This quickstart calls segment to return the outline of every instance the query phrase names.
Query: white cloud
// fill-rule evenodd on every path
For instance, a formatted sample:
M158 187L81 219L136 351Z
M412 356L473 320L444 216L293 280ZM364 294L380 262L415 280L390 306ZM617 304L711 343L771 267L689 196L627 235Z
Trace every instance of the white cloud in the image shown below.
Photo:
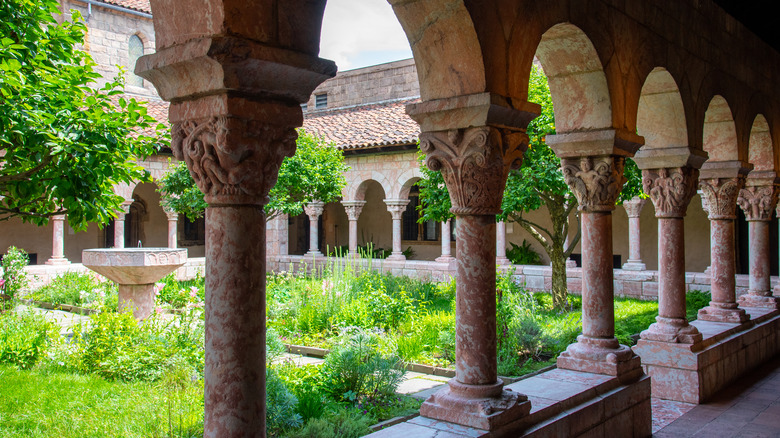
M408 41L387 0L329 0L324 13L320 57L334 60L341 71L411 57Z

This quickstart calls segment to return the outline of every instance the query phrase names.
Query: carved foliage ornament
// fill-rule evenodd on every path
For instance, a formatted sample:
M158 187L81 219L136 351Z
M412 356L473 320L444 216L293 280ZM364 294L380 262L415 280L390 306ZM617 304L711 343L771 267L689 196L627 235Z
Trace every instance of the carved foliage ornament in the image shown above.
M605 211L611 211L615 209L615 203L622 187L626 180L623 174L624 158L615 156L567 158L561 160L561 167L566 183L574 193L579 203L579 210L588 212Z
M322 202L316 201L312 201L314 202L310 202L304 207L304 211L308 217L312 220L316 220L323 213L325 204Z
M640 216L642 209L646 203L646 199L644 199L637 197L635 197L630 200L623 202L623 206L627 213L627 216L635 218Z
M484 126L456 130L422 133L420 137L420 149L427 155L426 165L432 170L441 172L449 191L452 205L451 212L457 215L494 215L500 213L501 202L509 170L519 168L528 142L528 136L523 132Z
M691 199L696 192L699 170L691 167L647 169L642 171L643 190L648 194L652 201L658 218L679 218L684 217Z
M356 221L358 220L364 206L366 202L354 201L349 203L345 202L341 203L343 204L349 221Z
M767 221L771 220L771 213L775 206L777 199L777 191L775 185L766 185L762 186L752 186L746 187L740 190L737 202L745 214L747 221Z
M248 204L263 205L268 202L268 193L277 180L279 168L284 157L292 155L295 151L297 135L294 127L264 124L257 121L240 119L235 117L222 116L200 121L184 121L173 125L171 147L176 157L185 161L195 182L204 194L206 202L210 204Z
M744 176L740 176L733 178L711 178L700 180L699 184L702 191L703 206L706 206L705 211L707 211L710 220L728 220L736 218L736 212L737 198L740 191L744 185Z

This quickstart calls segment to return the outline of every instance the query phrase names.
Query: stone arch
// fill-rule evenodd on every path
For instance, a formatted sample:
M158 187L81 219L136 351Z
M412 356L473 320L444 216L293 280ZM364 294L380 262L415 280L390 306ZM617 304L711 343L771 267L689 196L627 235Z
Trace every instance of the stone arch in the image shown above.
M542 36L536 52L537 57L548 80L552 97L557 131L560 133L608 128L612 126L612 111L609 88L601 61L592 42L581 29L570 23L559 23L548 29Z
M133 202L130 207L130 212L126 221L126 235L130 236L129 242L130 246L137 246L139 239L144 247L167 247L167 216L160 202L159 186L154 182L137 184L133 190L132 195Z
M396 181L396 186L394 191L392 194L392 199L408 199L411 188L420 180L422 179L422 174L419 168L412 168L414 169L409 169L401 174Z
M370 182L375 182L379 184L386 195L393 192L391 191L392 185L385 175L379 172L374 171L367 177L358 176L350 182L347 185L343 191L343 199L348 201L361 200L359 201L365 200L365 193Z
M708 153L710 161L727 161L740 159L740 151L734 119L732 111L728 103L724 97L720 95L715 95L710 102L705 113L702 130L703 130L703 149Z
M124 198L125 201L131 201L133 193L136 187L139 184L136 180L131 183L121 183L114 186L114 193Z
M751 127L748 145L748 155L749 163L754 165L753 171L757 172L766 171L775 171L775 161L776 161L770 129L770 126L763 114L758 114L754 119Z
M637 133L645 139L645 148L660 148L685 147L689 145L685 111L682 98L676 81L668 71L661 67L655 67L647 76L642 87L637 112Z

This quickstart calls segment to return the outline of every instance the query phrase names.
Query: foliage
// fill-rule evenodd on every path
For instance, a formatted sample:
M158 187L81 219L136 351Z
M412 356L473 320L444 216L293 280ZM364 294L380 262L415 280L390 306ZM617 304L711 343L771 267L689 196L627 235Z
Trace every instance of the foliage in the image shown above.
M333 415L326 417L314 419L306 423L303 428L288 435L291 438L357 438L368 434L372 431L369 427L373 421L371 417L363 415L358 410L347 409L339 411Z
M180 281L176 280L175 273L171 273L155 284L156 300L159 306L170 307L176 309L202 307L205 300L205 290L204 279L198 274L195 279Z
M282 356L286 351L285 345L280 338L277 332L274 328L268 328L266 331L266 363L271 363L282 357Z
M11 246L3 257L1 262L2 268L2 284L0 284L0 292L12 298L27 287L29 282L24 268L29 264L28 254L24 250Z
M523 265L541 265L542 261L541 257L537 252L533 250L530 244L524 238L522 245L519 246L513 242L509 242L511 246L511 249L507 250L506 255L512 264Z
M48 321L43 315L30 311L9 312L0 316L0 364L6 364L15 366L21 369L28 369L35 365L45 354L57 333L55 325Z
M70 224L76 229L83 230L88 222L106 223L113 217L123 199L112 192L115 184L149 180L148 174L136 161L137 157L150 155L160 140L145 134L155 122L143 105L132 98L123 97L123 80L120 76L99 89L94 88L101 77L95 70L96 65L89 55L78 48L85 44L86 27L78 12L73 12L73 22L57 22L59 2L55 0L8 0L0 3L0 151L0 220L18 217L39 225L45 224L51 215L65 213Z
M422 177L417 183L419 190L419 204L417 207L419 214L418 222L423 223L428 221L445 222L455 216L449 211L452 207L451 200L443 177L440 171L434 171L428 168L425 164L425 155L422 151L418 151L418 163Z
M377 335L361 329L350 329L345 331L341 343L334 347L326 357L322 370L323 384L323 390L335 400L344 401L359 401L376 400L388 397L393 397L395 390L402 380L403 376L400 359L394 356L384 356L379 351L379 341Z
M47 284L32 292L28 297L34 300L47 302L56 305L65 304L94 309L115 309L117 305L117 286L112 282L103 282L88 274L69 271L57 276Z
M267 367L266 372L266 428L269 436L279 436L282 432L299 427L303 424L302 418L295 410L298 400L287 388L284 383L273 369Z
M344 165L342 153L331 144L327 144L324 140L299 129L296 152L292 157L286 157L282 163L276 184L270 191L270 201L265 207L268 221L281 214L293 216L301 214L305 205L312 201L332 202L341 196L341 191L346 184L343 174L349 169ZM202 216L206 206L202 193L197 187L185 164L180 163L170 169L161 181L160 189L163 205L192 219Z
M110 382L97 376L57 372L46 369L36 369L21 371L14 368L0 365L0 416L2 423L0 434L3 438L136 438L159 437L194 438L203 436L203 381L170 382L166 380L159 382Z

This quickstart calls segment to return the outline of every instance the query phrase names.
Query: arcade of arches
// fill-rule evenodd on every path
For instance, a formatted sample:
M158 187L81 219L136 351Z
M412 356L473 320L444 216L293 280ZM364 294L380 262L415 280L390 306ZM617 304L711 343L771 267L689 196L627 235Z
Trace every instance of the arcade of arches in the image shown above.
M436 428L465 428L470 436L509 436L650 435L650 394L698 402L778 351L778 303L769 286L768 222L776 203L780 113L777 107L780 55L709 1L662 0L647 2L553 0L549 1L389 0L411 43L419 78L421 102L407 106L407 113L421 125L420 143L429 167L444 174L457 220L457 377L423 404L420 420L381 431L376 436L434 436ZM295 128L303 123L301 108L317 85L337 72L334 63L317 57L324 1L151 0L158 53L139 58L135 72L155 84L162 98L171 102L172 150L195 173L208 202L206 238L206 437L264 436L265 233L262 209L283 157L294 153ZM496 230L495 219L508 171L519 165L528 140L524 130L540 109L526 100L529 71L536 56L550 80L558 133L546 139L561 160L564 177L578 198L583 221L582 256L583 331L558 360L558 370L504 387L496 372L495 288ZM633 349L618 344L614 332L611 220L626 157L633 157L642 170L645 189L654 205L659 225L659 316ZM712 301L693 324L685 319L683 217L698 186L704 192L712 236ZM733 232L737 205L750 223L750 292L735 299ZM388 209L401 211L405 207L388 199Z

